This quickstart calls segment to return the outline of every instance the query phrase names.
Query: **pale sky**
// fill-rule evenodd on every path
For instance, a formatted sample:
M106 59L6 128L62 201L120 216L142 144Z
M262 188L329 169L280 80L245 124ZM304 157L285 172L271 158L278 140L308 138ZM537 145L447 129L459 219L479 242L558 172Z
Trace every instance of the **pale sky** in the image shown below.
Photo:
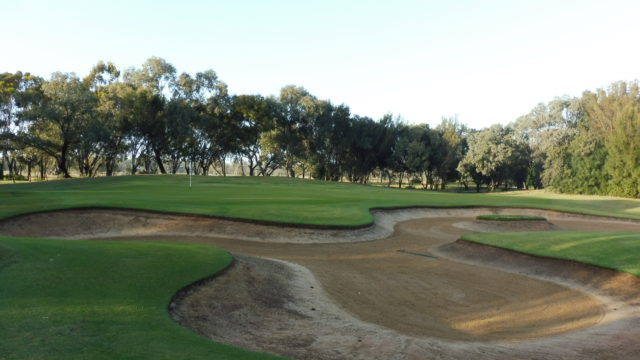
M140 65L150 56L159 56L170 62L181 72L193 73L213 68L234 94L277 94L287 83L302 86L318 97L349 105L353 113L378 118L388 112L401 115L407 122L437 124L442 116L458 115L460 121L476 129L499 122L505 124L528 112L538 103L563 95L579 96L583 90L593 90L619 80L640 79L640 1L597 1L497 1L366 1L330 0L309 2L297 0L161 1L20 1L0 0L0 15L3 33L0 72L22 70L48 78L53 71L74 72L83 77L98 60L112 61L121 69Z

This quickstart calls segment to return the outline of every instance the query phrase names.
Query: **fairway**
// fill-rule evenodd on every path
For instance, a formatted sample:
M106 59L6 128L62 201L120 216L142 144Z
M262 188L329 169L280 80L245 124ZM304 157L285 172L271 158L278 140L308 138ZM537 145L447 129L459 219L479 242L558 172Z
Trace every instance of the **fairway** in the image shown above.
M209 246L180 244L99 243L84 241L18 238L0 238L0 317L1 359L60 359L79 358L102 359L177 359L209 359L211 353L215 353L217 359L237 359L276 358L263 354L259 355L211 342L181 328L170 319L166 312L168 303L180 288L224 269L231 261L231 256L226 252Z
M640 219L640 200L586 196L567 196L537 191L483 194L461 194L414 190L400 190L341 183L271 177L207 177L197 176L193 178L193 187L189 188L188 178L183 176L129 176L125 177L110 177L0 186L0 219L21 214L71 208L90 207L130 208L166 212L187 213L297 224L344 226L361 226L370 224L373 219L369 210L373 208L424 206L433 207L484 206L537 208L586 214Z
M495 194L450 194L276 178L196 178L190 190L180 176L141 176L0 186L0 194L9 204L2 207L0 267L0 321L11 325L2 329L7 346L0 358L50 358L49 352L64 359L77 354L95 358L176 358L265 359L263 352L296 359L342 359L356 356L384 360L402 352L405 359L425 359L438 352L446 358L511 359L515 357L580 358L574 354L598 354L600 358L624 358L640 352L635 340L640 334L640 285L637 252L639 220L594 216L587 213L636 217L639 201L596 197L565 197L543 192ZM580 261L597 267L575 267L572 262L521 257L516 253L465 241L475 241L541 256ZM178 290L215 274L219 275L192 287L169 305ZM605 272L600 266L629 273ZM274 225L278 220L295 226Z

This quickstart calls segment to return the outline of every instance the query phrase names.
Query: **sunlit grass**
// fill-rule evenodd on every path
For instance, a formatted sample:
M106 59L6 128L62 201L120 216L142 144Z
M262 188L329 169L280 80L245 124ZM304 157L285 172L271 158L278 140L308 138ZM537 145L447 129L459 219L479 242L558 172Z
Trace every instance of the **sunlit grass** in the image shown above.
M171 320L167 309L170 299L180 288L224 269L231 261L230 255L225 251L202 245L160 243L119 243L39 239L0 238L0 359L235 359L271 359L276 357L249 352L214 342L186 330Z
M417 190L402 190L362 185L272 177L193 177L193 187L189 188L188 176L130 176L64 180L39 183L0 186L0 218L32 212L83 207L113 207L233 217L278 222L354 226L369 224L372 220L370 208L423 206L442 207L477 206L522 207L557 210L597 215L640 218L640 201L631 199L590 197L558 195L545 192L508 192L492 194L464 194Z
M576 261L625 272L635 275L640 277L640 232L590 232L568 231L541 231L535 232L480 233L464 235L463 239L535 255Z

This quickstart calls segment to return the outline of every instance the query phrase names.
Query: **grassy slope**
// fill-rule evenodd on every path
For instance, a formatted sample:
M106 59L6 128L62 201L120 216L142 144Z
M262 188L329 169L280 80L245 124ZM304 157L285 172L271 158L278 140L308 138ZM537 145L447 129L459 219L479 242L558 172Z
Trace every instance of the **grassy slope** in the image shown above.
M481 205L541 208L599 215L640 218L640 201L636 200L616 198L558 195L541 192L521 192L498 194L459 194L431 192L416 190L397 190L368 186L282 178L220 177L194 177L194 186L189 190L187 176L136 176L58 181L0 186L0 218L31 212L66 208L98 206L109 207L119 207L225 216L283 222L332 225L361 225L369 223L372 219L368 209L375 207L412 206L476 206Z
M228 253L208 246L179 244L127 243L0 238L0 359L211 359L213 354L216 359L276 359L268 355L252 353L214 342L187 331L171 320L167 312L168 302L179 288L221 270L229 264L231 258Z
M535 255L576 261L625 272L640 276L640 232L589 232L567 231L548 231L546 232L518 232L496 233L479 233L463 235L463 239Z

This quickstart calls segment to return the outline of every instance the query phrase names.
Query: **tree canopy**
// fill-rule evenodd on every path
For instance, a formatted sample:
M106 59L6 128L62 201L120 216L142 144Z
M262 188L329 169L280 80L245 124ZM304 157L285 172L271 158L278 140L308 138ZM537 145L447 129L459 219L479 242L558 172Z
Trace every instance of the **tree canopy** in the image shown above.
M489 190L545 187L564 192L640 197L640 87L638 82L616 82L605 88L585 92L579 97L561 97L539 105L510 124L493 126L479 130L469 129L455 118L445 118L435 127L425 124L407 124L398 117L388 114L379 119L353 114L347 105L320 99L301 86L285 85L276 97L253 94L230 94L227 86L212 69L193 74L179 73L173 65L162 58L152 57L139 67L121 71L113 63L99 61L83 79L72 73L55 73L48 79L21 72L0 74L0 181L7 175L14 180L26 170L28 179L36 167L43 178L50 174L63 177L148 173L174 173L185 171L206 175L227 175L231 166L245 176L269 176L277 173L293 177L310 177L330 181L370 182L372 177L390 184L440 190L454 180L467 190L473 183L477 192L485 185Z

